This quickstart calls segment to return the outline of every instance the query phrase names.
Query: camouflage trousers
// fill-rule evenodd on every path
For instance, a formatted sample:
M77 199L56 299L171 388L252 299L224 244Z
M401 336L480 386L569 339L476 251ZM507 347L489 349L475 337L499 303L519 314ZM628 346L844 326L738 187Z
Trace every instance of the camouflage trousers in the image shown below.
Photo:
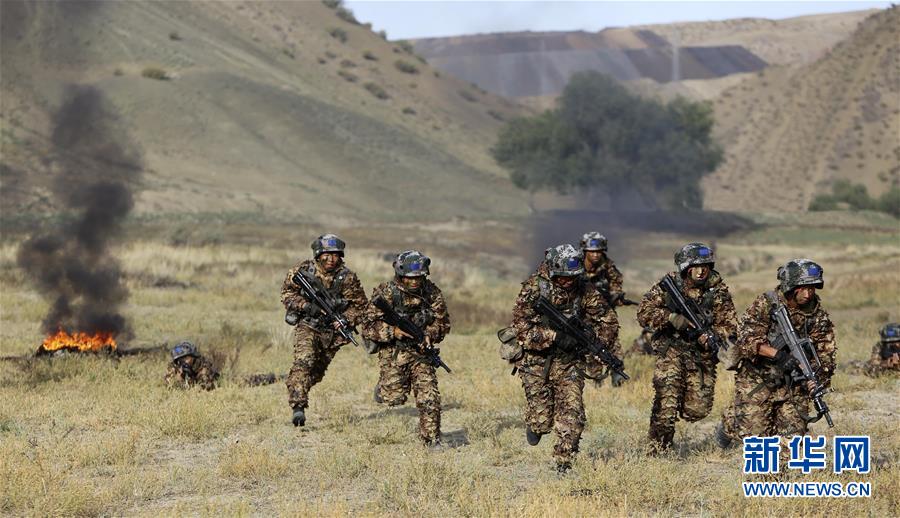
M770 388L766 386L762 375L745 367L737 372L735 378L735 401L724 410L722 419L725 433L733 441L740 443L744 437L755 436L781 436L782 461L789 453L788 443L792 435L805 435L808 428L807 416L809 409L808 399L801 386Z
M441 401L435 368L412 349L400 346L386 346L378 350L378 358L380 371L378 384L376 389L383 402L389 406L399 406L406 402L408 395L411 390L419 413L419 435L423 442L429 443L440 439Z
M716 376L716 359L712 355L687 352L676 347L656 347L657 351L661 351L656 363L653 380L655 394L651 413L648 437L654 446L663 449L670 447L674 436L676 422L680 418L690 422L695 422L707 416L712 409Z
M294 332L295 343L293 364L286 378L286 384L288 391L288 400L291 407L307 408L308 404L308 396L310 389L321 381L330 363L343 343L335 340L334 333L329 331L321 332L313 330L303 325L296 325Z
M554 447L554 459L560 463L571 462L577 453L581 436L586 422L586 418L583 401L584 373L578 362L553 359L545 380L544 365L531 362L517 366L526 398L525 417L526 426L532 431L542 435L554 431L557 437L557 441Z

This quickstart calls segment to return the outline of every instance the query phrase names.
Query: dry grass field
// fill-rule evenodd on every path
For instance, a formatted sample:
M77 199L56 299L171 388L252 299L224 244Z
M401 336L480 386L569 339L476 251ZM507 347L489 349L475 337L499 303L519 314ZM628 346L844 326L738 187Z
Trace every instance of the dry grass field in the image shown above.
M730 515L896 516L900 507L900 456L898 379L871 379L840 371L833 382L837 391L827 397L837 426L813 425L813 434L870 434L874 439L873 472L864 476L816 474L801 480L871 481L872 499L745 499L740 495L741 457L739 450L720 452L711 440L712 429L732 391L730 374L721 370L713 416L691 426L679 425L674 453L658 458L646 457L644 442L651 400L652 359L630 356L625 362L632 381L620 388L587 386L585 392L588 421L579 458L569 476L557 477L551 459L552 436L533 449L524 443L521 388L497 353L495 330L505 324L514 296L531 260L508 254L469 254L475 240L465 232L423 232L426 241L407 240L434 256L434 279L447 293L455 330L441 348L454 373L440 374L446 450L430 453L417 444L415 408L380 409L370 399L377 374L374 358L349 345L338 354L323 383L313 389L306 428L291 427L284 385L242 388L239 377L253 372L287 372L291 359L290 335L277 296L284 271L307 252L308 237L280 244L241 244L227 237L205 245L177 245L165 239L132 239L118 248L132 294L126 310L136 335L127 346L148 346L190 337L222 359L224 382L215 392L167 391L162 382L166 359L163 354L121 358L74 356L0 365L0 515L391 515L395 516ZM825 224L822 217L759 218L772 226L717 241L721 269L741 310L758 293L773 286L776 265L796 256L811 256L824 266L827 286L821 295L837 326L839 363L867 357L880 325L900 317L900 229L895 220L878 216L832 217ZM17 242L7 240L0 247L0 347L5 355L32 352L41 341L40 322L48 306L15 265ZM693 236L644 235L624 266L627 290L635 297L670 266L672 249ZM376 234L346 229L351 236L347 263L359 272L367 291L391 272ZM632 307L620 311L623 343L630 344L638 332Z

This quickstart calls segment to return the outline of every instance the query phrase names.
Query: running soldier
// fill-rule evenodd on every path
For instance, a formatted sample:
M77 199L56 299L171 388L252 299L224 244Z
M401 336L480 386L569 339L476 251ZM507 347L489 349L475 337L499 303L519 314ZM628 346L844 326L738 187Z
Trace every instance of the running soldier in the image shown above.
M294 325L294 361L286 379L289 404L293 410L292 421L295 426L304 426L306 419L305 410L308 406L310 389L322 380L327 368L339 349L349 341L339 332L340 322L327 322L321 308L307 299L301 287L295 283L294 276L301 273L314 288L322 290L335 302L335 311L342 313L352 328L359 323L367 302L364 291L356 274L344 265L345 242L333 234L324 234L315 239L311 245L315 257L311 260L305 260L289 271L284 281L281 293L281 299L287 311L286 320L290 325Z
M640 325L654 330L651 345L657 358L653 381L655 392L648 435L653 453L658 453L671 447L677 419L681 418L689 422L695 422L707 416L712 409L716 376L717 350L707 345L715 343L716 336L722 341L734 332L736 317L731 295L720 275L714 268L715 257L712 249L700 243L690 243L681 248L675 255L676 272L667 274L682 297L696 304L710 322L710 331L702 333L692 327L688 317L677 306L673 296L664 289L662 280L651 288L641 301L637 316Z
M430 258L414 250L401 252L393 263L395 275L392 280L381 284L374 289L365 313L363 336L376 344L380 371L373 397L377 403L395 406L404 404L411 390L419 413L419 434L424 446L431 448L441 448L441 403L436 372L438 351L435 347L450 333L450 318L441 290L426 277L430 274ZM423 341L419 342L398 326L387 323L385 312L378 308L379 299L388 305L397 316L408 320L424 333Z
M779 287L756 298L741 318L735 352L737 363L735 378L735 394L733 404L726 408L722 421L716 431L716 440L722 448L749 436L779 436L783 437L782 452L788 452L787 439L795 435L806 435L809 423L818 419L809 417L809 396L815 382L801 383L794 382L791 373L795 366L786 345L778 349L779 338L773 311L782 306L786 308L792 326L801 339L808 338L815 349L820 365L816 375L820 384L828 388L834 370L836 351L833 326L815 291L824 285L822 267L808 259L795 259L778 269Z
M172 359L168 366L165 378L165 382L169 388L190 388L196 386L206 390L215 390L219 374L210 360L200 355L195 345L188 341L182 341L171 350Z
M564 244L547 250L545 258L535 273L524 282L515 304L511 329L521 350L514 358L515 370L520 376L526 399L525 418L527 443L533 446L538 444L542 436L554 431L558 439L553 452L559 473L568 471L577 453L586 418L583 401L583 392L586 369L601 360L586 356L569 337L556 332L534 307L541 296L567 316L579 319L599 341L607 345L612 353L618 357L617 341L619 327L616 314L593 284L585 280L582 253L570 244Z

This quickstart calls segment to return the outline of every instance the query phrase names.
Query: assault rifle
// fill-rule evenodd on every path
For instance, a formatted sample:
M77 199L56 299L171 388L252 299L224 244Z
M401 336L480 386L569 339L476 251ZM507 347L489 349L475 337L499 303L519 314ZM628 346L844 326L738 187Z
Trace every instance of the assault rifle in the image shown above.
M567 317L548 300L541 295L533 305L535 312L546 318L551 328L558 333L573 338L582 352L595 356L608 365L611 370L628 381L629 377L624 371L624 363L608 350L607 345L598 340L591 331L586 330L586 326L577 316Z
M900 354L900 342L882 342L880 350L880 355L883 360L889 359L892 355Z
M660 283L664 291L669 294L676 307L676 311L687 319L693 328L688 334L693 340L705 334L707 338L706 347L714 353L720 349L727 350L728 346L728 342L719 337L712 327L712 317L705 312L692 300L686 298L670 276L666 275Z
M779 355L783 357L790 355L790 360L781 364L787 366L790 372L785 372L796 382L803 382L805 387L811 380L815 386L809 392L809 398L813 403L817 413L817 417L809 422L817 422L823 415L830 427L834 427L833 422L827 405L823 399L823 395L829 391L818 381L817 372L821 370L821 364L814 345L808 337L801 339L796 332L790 320L786 307L780 303L776 303L772 313L776 325L777 343L770 345L779 350ZM815 371L810 362L811 356L816 364Z
M383 320L386 324L397 327L407 334L413 337L412 339L419 347L425 343L426 335L423 329L422 329L409 319L397 313L395 309L381 296L378 296L373 299L373 305L383 313ZM438 348L430 347L424 347L424 353L426 358L430 364L436 368L442 368L449 373L453 372L449 367L440 357Z
M327 324L331 324L335 322L339 324L337 330L344 338L352 342L356 347L360 346L352 334L356 331L344 316L335 309L336 303L328 292L321 288L314 287L305 274L301 271L293 275L292 280L301 290L304 296L310 304L319 309L324 316ZM294 313L289 313L286 317L286 322L292 325L299 321L299 316ZM289 319L292 315L296 318Z

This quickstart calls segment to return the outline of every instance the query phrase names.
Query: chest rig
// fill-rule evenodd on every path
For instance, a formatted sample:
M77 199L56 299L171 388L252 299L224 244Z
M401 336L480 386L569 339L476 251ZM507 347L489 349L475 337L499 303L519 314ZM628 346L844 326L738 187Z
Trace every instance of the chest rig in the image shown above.
M432 293L431 288L431 284L427 282L423 283L421 295L401 290L395 281L390 283L390 291L391 305L400 316L407 318L411 321L418 327L424 330L429 325L434 322L435 316L433 311L430 306ZM416 302L414 303L407 303L404 296L412 297Z
M345 266L341 266L339 270L335 273L330 286L326 287L324 281L316 275L316 266L314 262L310 262L303 271L304 275L309 279L314 288L321 289L323 293L322 294L331 304L334 310L340 313L346 310L349 304L342 296L342 288L344 281L350 272ZM317 329L323 327L325 323L320 318L321 315L317 308L311 307L315 305L310 302L309 309L304 315L301 321L308 326Z
M594 285L597 290L607 299L609 295L610 283L608 275L607 264L603 263L599 267L597 271L586 276L589 282Z
M583 306L582 302L583 294L583 286L578 286L575 291L574 296L569 298L568 302L561 304L556 304L553 295L553 290L549 281L541 277L538 281L539 292L541 296L553 303L562 313L571 318L573 316L579 318L583 317Z
M714 322L714 311L716 299L716 292L711 286L707 285L695 289L700 292L699 299L691 296L687 291L693 291L686 288L684 283L684 279L679 276L675 276L674 281L675 285L685 298L695 301L700 310L704 314L700 315L709 322ZM697 337L690 336L684 332L680 332L671 326L665 326L653 334L656 337L671 337L679 339L683 341L694 343ZM664 293L664 299L666 308L673 312L679 311L675 302L668 293ZM692 348L690 349L696 351L696 349Z

